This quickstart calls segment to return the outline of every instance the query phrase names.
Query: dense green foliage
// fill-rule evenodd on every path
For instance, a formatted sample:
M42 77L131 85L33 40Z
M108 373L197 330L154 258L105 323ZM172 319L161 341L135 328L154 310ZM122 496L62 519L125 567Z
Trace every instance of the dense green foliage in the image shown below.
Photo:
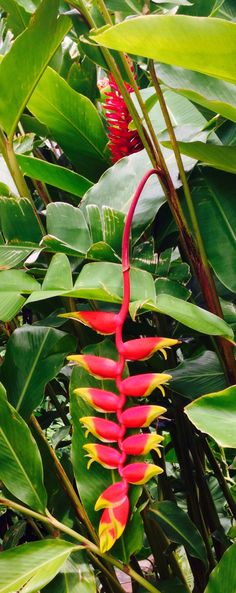
M0 0L0 548L0 593L96 593L123 593L127 588L120 571L126 573L131 593L236 593L236 488L235 484L236 414L236 365L234 355L236 320L236 218L235 195L236 151L236 0L11 0ZM79 419L92 413L90 405L73 394L76 387L101 387L101 381L90 376L86 370L68 365L67 356L77 351L117 359L113 336L104 338L75 320L61 318L59 314L82 310L118 311L122 302L121 244L125 218L135 190L143 175L153 166L160 171L159 182L155 176L147 181L133 218L131 249L131 292L130 315L125 324L124 339L163 335L181 340L177 348L169 352L166 360L157 352L149 361L128 363L125 373L171 373L165 401L156 389L147 402L167 407L167 413L159 420L158 431L164 436L161 459L151 452L146 459L163 467L163 473L143 488L132 486L132 512L124 534L107 555L99 551L97 532L100 515L93 507L102 490L110 484L110 474L95 462L88 472L83 444L87 441ZM116 83L121 107L125 101L130 114L129 130L137 131L144 148L113 163L109 142L109 129L105 110L107 78L112 74ZM110 380L102 388L115 390Z

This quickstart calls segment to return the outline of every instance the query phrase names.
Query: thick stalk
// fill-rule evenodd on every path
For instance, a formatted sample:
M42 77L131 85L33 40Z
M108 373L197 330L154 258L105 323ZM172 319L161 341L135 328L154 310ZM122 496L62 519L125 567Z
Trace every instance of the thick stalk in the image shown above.
M210 465L219 484L227 502L230 509L234 518L236 519L236 503L234 499L231 494L230 490L224 476L216 459L207 440L207 438L201 435L201 440L202 446L207 458Z
M36 215L41 229L43 234L45 234L44 228L34 204L33 200L26 183L22 172L19 166L17 161L12 143L4 134L0 128L0 150L2 154L10 173L14 181L20 196L25 197L29 199Z
M75 540L89 552L102 558L128 575L140 584L143 588L151 593L160 593L160 591L140 575L128 565L126 565L112 557L110 554L102 554L98 546L79 533L59 521L48 512L45 516L22 505L8 499L0 498L0 505L17 511L27 516L46 524L59 531L66 534Z
M83 523L86 527L90 535L95 542L99 542L98 541L97 535L88 517L82 504L71 483L54 450L50 445L47 439L36 418L32 415L30 420L30 424L36 432L39 438L43 441L46 446L51 457L52 457L57 475L63 487L75 510L78 517Z
M209 307L210 311L223 318L223 314L210 267L208 261L193 201L186 175L184 168L180 151L163 93L160 86L156 73L153 60L149 60L149 69L153 85L156 91L159 102L166 125L179 171L185 197L190 217L194 235L198 250L199 264L198 268L194 265L194 270L198 277L203 294ZM218 338L221 353L223 354L223 362L230 381L236 382L236 363L233 355L232 346L224 339Z

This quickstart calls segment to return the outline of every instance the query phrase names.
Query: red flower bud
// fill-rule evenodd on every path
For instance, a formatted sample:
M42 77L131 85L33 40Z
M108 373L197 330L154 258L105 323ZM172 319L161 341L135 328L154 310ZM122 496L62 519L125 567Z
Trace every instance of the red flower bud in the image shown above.
M132 360L143 360L147 359L153 355L157 351L161 351L166 359L166 355L165 348L169 348L175 345L180 342L175 339L166 338L160 337L152 337L150 338L144 338L136 339L128 341L123 344L123 352L126 358Z
M107 412L111 413L117 411L119 402L119 397L111 392L96 388L92 388L88 387L89 388L78 388L74 390L74 393L82 398L86 401L96 410L100 412Z
M118 538L121 536L126 526L128 520L129 510L130 506L128 497L126 495L124 499L120 505L114 508L106 508L103 512L100 522L99 526L99 530L100 548L103 553L110 549Z
M95 510L97 511L103 508L108 508L112 507L113 508L120 505L124 500L126 496L127 492L127 484L122 481L113 484L106 489L100 496L97 501L95 506Z
M90 432L99 439L104 442L117 442L119 438L121 429L119 425L112 421L96 417L91 417L90 416L86 417L80 418L80 421L86 429L86 438Z
M163 437L154 433L150 434L144 434L138 434L130 436L125 439L122 444L123 450L127 455L132 455L136 456L148 454L152 449L156 451L159 455L160 453L159 449L158 444L163 441Z
M93 329L98 333L105 335L114 334L116 329L116 324L117 314L110 312L88 311L75 311L77 312L72 312L64 314L60 314L59 316L64 318L68 318L79 321L85 325Z
M78 364L88 372L94 376L99 379L115 379L117 375L118 366L117 362L113 361L112 359L91 355L69 355L67 359Z
M127 428L135 428L148 427L152 423L154 419L166 412L166 408L160 406L152 405L145 405L139 406L131 407L127 409L122 413L121 417L121 421L123 425Z
M130 483L140 485L144 484L148 481L154 476L163 472L162 468L159 467L153 464L146 464L144 461L139 463L133 463L125 466L122 473L124 478Z
M103 445L98 444L94 444L86 444L82 447L88 452L88 457L90 457L88 464L88 470L91 465L93 461L97 461L101 465L106 468L111 469L117 469L119 465L121 458L121 453L117 450L111 447Z
M122 381L122 389L125 395L133 397L145 397L151 394L155 388L159 388L163 395L165 395L162 385L171 379L171 375L162 373L147 373L149 374L144 374L132 376L127 378Z

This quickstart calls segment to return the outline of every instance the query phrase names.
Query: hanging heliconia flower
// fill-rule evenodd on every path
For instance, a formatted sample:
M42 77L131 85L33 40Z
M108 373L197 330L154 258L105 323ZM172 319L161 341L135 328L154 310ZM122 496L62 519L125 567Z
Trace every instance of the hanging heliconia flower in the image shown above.
M130 484L142 485L162 472L161 468L154 464L146 463L142 458L154 449L160 456L161 436L153 432L127 435L127 429L138 429L147 427L167 410L163 407L156 405L131 405L132 400L128 399L130 408L126 406L126 398L147 398L156 387L164 394L164 386L172 377L167 373L149 373L123 378L124 367L127 360L144 360L159 351L166 357L165 349L177 344L178 340L160 337L154 338L142 338L124 342L122 335L123 326L129 311L130 297L130 279L129 242L131 225L135 207L144 185L150 176L159 171L151 170L142 179L135 194L125 222L122 245L123 301L119 313L83 311L65 314L64 317L77 319L99 333L108 334L115 334L116 347L119 356L118 361L91 355L72 355L67 358L77 364L99 379L115 379L119 394L101 389L89 387L78 387L74 392L91 405L96 411L113 414L112 419L90 416L81 417L80 421L86 431L86 436L90 433L104 444L94 443L85 444L84 448L89 459L88 468L95 461L109 470L116 470L121 478L101 493L95 505L95 510L103 510L99 526L100 547L102 552L108 551L122 534L128 521L130 506L128 494ZM132 462L132 456L140 456L141 460Z
M137 131L128 129L132 119L132 118L121 93L113 76L110 74L108 80L106 77L106 87L109 83L110 90L104 92L106 99L103 105L105 111L108 127L109 147L111 152L113 164L121 158L142 150L143 146L142 142ZM129 84L125 82L126 89L130 94L133 93L133 89ZM102 89L102 80L99 85Z

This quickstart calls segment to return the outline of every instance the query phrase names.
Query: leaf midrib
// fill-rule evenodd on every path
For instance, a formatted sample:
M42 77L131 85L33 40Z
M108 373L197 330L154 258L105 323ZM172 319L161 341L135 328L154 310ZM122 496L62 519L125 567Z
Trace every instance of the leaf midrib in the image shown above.
M9 449L12 454L12 456L16 461L22 472L25 478L25 479L29 484L30 485L33 492L40 504L40 510L42 507L42 502L33 484L30 480L28 474L14 450L10 442L7 437L3 431L2 427L0 427L0 432L7 445ZM1 589L0 592L1 593Z
M64 112L59 109L55 104L51 103L49 99L44 95L43 97L42 95L42 101L45 105L46 103L51 107L53 107L54 111L56 111L63 121L63 118L75 131L75 132L80 134L85 141L89 144L90 144L94 151L95 152L100 156L105 163L107 163L108 162L104 154L85 134L79 127L74 124L74 122L67 117ZM43 94L38 90L39 95ZM105 145L104 143L104 147L105 149ZM74 89L69 89L72 90ZM40 121L40 116L39 119ZM40 122L43 123L45 122Z
M47 560L38 566L25 573L25 575L20 575L12 582L6 585L6 587L4 584L4 589L0 589L0 593L5 593L5 592L9 586L14 586L14 585L18 586L17 580L18 581L25 576L26 580L28 578L29 581L31 577L34 577L37 573L39 569L42 569L62 556L66 555L66 551L65 550L53 558L49 560ZM72 553L73 549L76 549L76 545L75 547L71 549L70 553ZM26 581L22 586L26 586L24 585L27 584L27 580Z
M158 516L166 523L184 539L190 545L191 549L198 553L197 557L199 558L199 554L198 549L197 550L194 544L193 546L192 540L190 540L184 535L182 533L179 528L175 525L173 527L173 525L169 519L169 518L162 514L159 510L150 508L151 512L152 512Z
M46 333L41 343L41 345L36 356L34 361L32 365L23 389L22 390L17 403L16 410L19 411L21 405L25 394L27 389L29 385L36 367L40 358L41 354L50 332L50 328L49 328Z

